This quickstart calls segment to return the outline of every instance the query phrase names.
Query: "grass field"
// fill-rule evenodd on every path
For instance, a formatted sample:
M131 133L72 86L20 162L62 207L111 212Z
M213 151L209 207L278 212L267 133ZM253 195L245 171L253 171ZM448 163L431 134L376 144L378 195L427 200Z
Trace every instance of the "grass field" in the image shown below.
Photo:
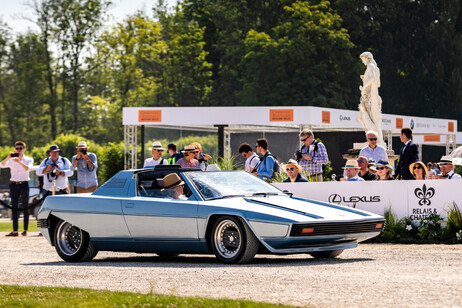
M152 294L144 294L125 292L116 292L84 289L64 288L38 287L24 287L4 285L0 285L0 307L32 307L36 308L45 307L119 307L225 307L292 307L238 300L196 298L190 297L182 297Z
M11 221L9 222L0 222L0 232L11 232L13 229L13 225ZM34 222L30 222L29 225L28 231L34 232L38 232L37 224L36 221L32 221ZM19 222L19 232L22 232L23 230L23 226L22 217Z

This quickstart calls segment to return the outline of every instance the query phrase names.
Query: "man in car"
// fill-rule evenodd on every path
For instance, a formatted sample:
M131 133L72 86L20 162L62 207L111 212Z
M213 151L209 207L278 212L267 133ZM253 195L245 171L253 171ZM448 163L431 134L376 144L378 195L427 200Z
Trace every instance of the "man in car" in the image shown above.
M19 197L21 199L22 206L24 210L24 231L20 234L26 237L27 233L29 220L28 204L29 198L29 187L28 182L30 179L29 173L33 165L33 158L24 155L26 144L22 141L17 141L15 144L15 152L9 153L7 157L0 163L0 168L10 168L11 177L10 178L10 190L12 213L13 227L13 231L5 236L18 236L18 223L19 211L18 212Z
M163 178L163 187L161 191L165 191L166 195L166 199L167 198L182 200L187 200L187 198L184 194L183 189L184 184L185 184L181 179L176 173L173 173L169 174Z

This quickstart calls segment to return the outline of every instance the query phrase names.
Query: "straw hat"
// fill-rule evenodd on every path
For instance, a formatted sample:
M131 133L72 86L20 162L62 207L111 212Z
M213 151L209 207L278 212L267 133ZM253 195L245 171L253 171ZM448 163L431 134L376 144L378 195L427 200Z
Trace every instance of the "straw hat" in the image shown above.
M167 189L172 189L185 184L181 179L176 173L172 173L167 175L163 178L163 188L160 190L163 191Z
M442 156L439 163L448 163L453 164L453 158L450 156Z
M358 163L357 160L347 160L347 161L344 168L343 166L342 169L348 169L352 168L359 169Z
M298 169L299 173L302 173L302 167L298 164L296 160L292 159L288 159L290 160L286 164L282 166L282 170L286 171L286 168L290 166L296 167Z
M164 147L163 149L161 142L157 141L155 141L150 149L151 150L160 150L164 151L165 149Z
M198 151L199 150L195 147L197 146L192 145L188 145L181 151L183 154L188 153L193 153Z
M428 173L428 170L424 163L420 161L416 162L415 162L411 164L410 163L409 169L412 175L413 174L414 176L414 172L413 169L416 164L418 164L422 167L424 171L424 175Z

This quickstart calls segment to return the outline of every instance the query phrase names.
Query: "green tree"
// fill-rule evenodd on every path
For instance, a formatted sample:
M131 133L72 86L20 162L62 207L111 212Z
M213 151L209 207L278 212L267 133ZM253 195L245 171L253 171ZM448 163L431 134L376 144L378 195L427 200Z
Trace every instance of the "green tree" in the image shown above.
M70 94L72 102L72 131L77 132L79 124L79 94L81 86L83 71L82 64L85 51L90 45L102 24L105 10L112 2L104 0L51 0L52 15L54 28L54 36L64 57L64 68L70 79Z
M281 21L267 33L250 30L244 41L246 53L241 62L243 90L236 92L244 105L279 105L283 102L293 105L311 105L342 108L353 107L355 103L350 99L352 92L348 87L354 61L348 52L353 46L349 39L346 29L341 28L341 19L330 7L328 2L323 1L319 4L313 5L306 1L296 1L289 6L285 6Z

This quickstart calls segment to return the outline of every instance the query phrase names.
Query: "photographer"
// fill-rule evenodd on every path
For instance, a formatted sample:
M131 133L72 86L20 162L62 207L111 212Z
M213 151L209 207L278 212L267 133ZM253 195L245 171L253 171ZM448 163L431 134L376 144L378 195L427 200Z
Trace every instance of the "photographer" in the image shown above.
M53 189L55 194L67 194L68 181L68 177L73 176L73 170L71 170L71 163L67 158L59 156L62 152L58 145L51 145L46 153L51 156L47 158L42 161L39 167L36 171L37 176L44 176L43 185L44 195L43 199L49 195L53 194Z
M30 179L29 173L33 165L33 158L24 155L26 144L20 140L15 143L15 152L9 153L7 157L1 162L0 167L3 168L10 168L11 175L10 182L10 190L12 213L13 227L13 231L5 236L18 236L18 222L19 212L18 210L19 198L21 198L22 207L24 208L24 230L21 234L25 237L27 234L29 219L28 205L29 201L29 186L28 182Z
M77 170L77 193L87 193L94 192L98 188L98 184L96 172L97 168L97 158L95 154L88 151L87 143L84 141L80 141L77 146L77 154L72 157L72 165L71 169L74 171Z
M300 139L303 144L300 150L295 153L294 155L299 163L302 167L307 176L311 182L323 182L322 168L322 164L323 165L328 163L328 157L326 149L324 144L314 139L314 133L309 129L304 129L300 134Z

